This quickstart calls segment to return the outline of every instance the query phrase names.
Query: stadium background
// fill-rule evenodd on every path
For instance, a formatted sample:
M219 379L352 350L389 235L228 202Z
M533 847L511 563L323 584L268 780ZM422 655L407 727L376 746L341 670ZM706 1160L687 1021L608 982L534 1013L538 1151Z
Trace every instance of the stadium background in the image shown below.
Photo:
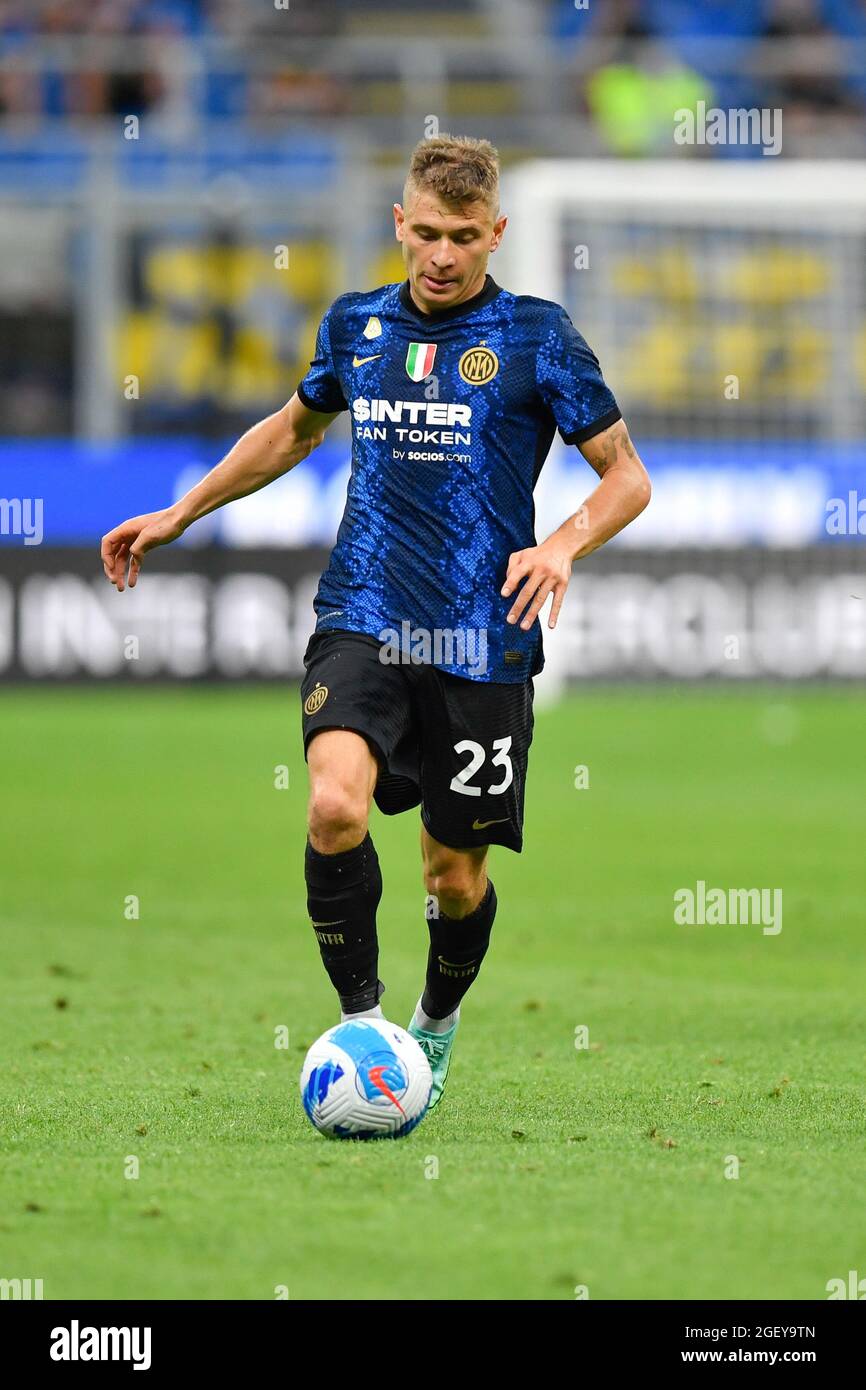
M496 870L515 915L498 923L498 971L473 1007L479 1033L437 1140L489 1187L455 1193L444 1228L459 1249L463 1199L481 1222L450 1297L565 1297L587 1277L596 1297L821 1297L824 1279L866 1260L842 1211L842 1188L858 1191L847 1145L862 1096L863 1040L852 1001L864 966L854 947L863 876L856 826L862 819L866 500L866 9L856 0L710 3L525 0L227 3L203 0L35 0L0 4L0 672L5 733L3 947L11 993L5 1165L12 1180L4 1274L49 1272L54 1296L259 1297L276 1267L265 1209L280 1197L287 1125L298 1209L331 1195L333 1228L289 1223L299 1268L291 1296L405 1296L406 1234L392 1214L365 1281L335 1287L343 1251L368 1259L378 1209L347 1235L332 1155L312 1161L281 1052L264 1061L276 1025L290 1018L293 1062L331 1017L302 906L303 771L294 696L316 583L342 509L351 440L343 418L311 460L272 487L198 524L178 545L149 557L138 591L118 597L100 575L98 538L123 517L167 504L214 464L242 430L288 398L307 366L321 312L342 291L403 277L390 217L413 143L437 130L488 136L501 151L510 235L490 270L506 287L560 297L598 354L655 484L651 508L622 536L576 569L540 691L526 855ZM696 1087L717 1085L714 1058L741 1052L727 1098L731 1122L740 1096L753 1145L785 1146L770 1111L801 1083L791 1150L707 1255L708 1193L683 1177L649 1188L643 1162L661 1115L712 1166L693 1131ZM778 944L753 927L683 943L670 923L670 892L714 873L717 883L784 883L788 916ZM387 887L382 929L396 1009L409 1013L423 949L414 825L376 822ZM672 112L698 104L783 111L782 153L768 158L757 144L677 145ZM539 538L580 505L592 481L578 453L556 443L537 492ZM120 1217L104 1194L136 1132L161 1129L147 1193ZM467 1136L470 1063L509 1149L529 1131L537 1161L515 1164L484 1127ZM526 1247L539 1228L553 1253L518 1273L490 1187L500 1183ZM264 1167L220 1168L235 1125L267 1137ZM580 1256L555 1232L549 1203L587 1204ZM610 1166L569 1186L570 1163L599 1134L611 1141ZM177 1222L168 1240L146 1233L147 1261L131 1274L123 1240L140 1240L142 1213ZM822 1206L802 1167L826 1162L821 1129L836 1154L835 1194ZM591 999L605 1043L585 1055L567 1051ZM597 1077L639 1099L636 1111L598 1100ZM404 1212L398 1157L381 1158L397 1201ZM502 1016L517 1010L518 1038L496 1046ZM246 1243L227 1213L246 1191ZM796 1255L783 1243L790 1224L812 1231ZM286 765L289 797L274 792L274 768ZM122 906L145 885L141 921ZM591 1218L616 1206L615 1236ZM740 1127L711 1149L736 1154ZM203 1101L195 1121L171 1109Z

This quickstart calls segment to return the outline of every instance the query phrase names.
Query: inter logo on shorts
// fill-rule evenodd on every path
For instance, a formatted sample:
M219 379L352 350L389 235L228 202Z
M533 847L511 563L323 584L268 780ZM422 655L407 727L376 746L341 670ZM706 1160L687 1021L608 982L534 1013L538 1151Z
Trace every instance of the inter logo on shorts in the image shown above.
M494 378L499 369L499 362L496 354L486 347L480 345L464 351L458 363L458 370L461 377L468 384L477 386L486 384Z
M415 382L421 382L431 373L436 352L436 344L411 342L409 346L406 359L406 368L408 376Z
M316 687L307 698L304 704L304 712L309 716L316 714L321 708L327 698L329 692L327 686L317 685Z

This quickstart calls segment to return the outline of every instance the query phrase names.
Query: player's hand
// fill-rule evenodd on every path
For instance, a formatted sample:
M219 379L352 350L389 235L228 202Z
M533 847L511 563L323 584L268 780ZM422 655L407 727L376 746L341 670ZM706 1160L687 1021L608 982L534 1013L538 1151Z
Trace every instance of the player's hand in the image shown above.
M171 542L184 532L185 527L171 507L163 510L131 518L115 528L103 537L101 547L101 556L106 577L121 593L127 582L130 589L135 587L143 556L154 547Z
M517 623L524 614L520 627L528 631L548 597L552 592L554 596L548 623L549 629L555 627L571 574L573 558L563 545L552 538L540 545L512 553L509 559L507 574L501 593L503 597L509 597L523 580L524 581L506 618L509 623Z

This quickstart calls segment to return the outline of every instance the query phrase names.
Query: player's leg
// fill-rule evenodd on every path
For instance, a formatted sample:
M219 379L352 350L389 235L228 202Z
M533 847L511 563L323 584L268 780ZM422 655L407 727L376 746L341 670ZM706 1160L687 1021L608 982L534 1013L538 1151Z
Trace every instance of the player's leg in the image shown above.
M454 849L439 842L421 825L422 860L428 906L427 915L430 940L425 987L414 1018L418 1026L428 1031L443 1033L454 1024L460 1002L475 979L488 948L496 907L495 891L487 875L487 846L466 850Z
M368 815L378 776L412 769L405 743L410 727L410 702L401 668L380 662L380 643L366 635L344 632L313 634L304 657L305 675L301 688L302 728L310 779L309 821L305 865L309 909L325 967L338 993L343 1016L365 1013L382 1016L378 1001L384 988L378 978L378 950L376 912L383 888L378 860L368 829ZM391 795L387 810L400 809Z
M368 817L379 765L366 738L346 729L326 729L313 735L307 749L310 790L305 868L308 907L325 968L340 999L342 1017L362 1015L382 1016L378 1001L384 988L378 978L378 947L376 914L382 891L382 880L376 851L368 831Z
M532 682L504 685L482 684L434 670L418 686L417 696L422 712L422 851L428 894L428 925L430 940L425 986L409 1028L429 1056L434 1077L432 1107L442 1096L459 1019L461 1000L475 979L488 948L497 906L496 892L486 869L487 846L495 842L520 852L525 778L532 727Z
M307 757L310 791L307 822L310 842L315 850L324 855L332 855L349 850L360 844L366 834L371 801L378 774L378 762L367 740L353 730L327 729L313 735L308 748Z
M460 1002L473 982L488 948L496 907L496 894L486 868L487 846L464 850L453 849L437 840L422 826L421 843L428 908L427 919L430 940L424 989L409 1025L409 1031L429 1057L433 1078L430 1108L436 1108L444 1091L460 1016Z
M428 895L436 899L439 909L453 919L463 919L470 915L479 904L486 891L488 846L467 850L456 850L437 841L421 824L421 846L424 880Z
M437 910L428 913L430 953L421 1010L431 1021L452 1014L476 977L489 942L497 904L495 890L487 875L487 852L491 842L521 851L525 779L533 727L531 681L509 684L481 684L433 669L417 691L423 714L422 785L422 852L427 890Z

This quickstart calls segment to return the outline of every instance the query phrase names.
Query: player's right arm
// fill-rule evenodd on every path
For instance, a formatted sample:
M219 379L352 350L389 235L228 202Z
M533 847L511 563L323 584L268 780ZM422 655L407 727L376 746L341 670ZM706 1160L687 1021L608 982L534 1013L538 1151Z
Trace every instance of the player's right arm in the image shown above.
M121 592L127 582L130 588L135 586L143 556L157 546L171 542L183 533L194 521L228 503L262 488L306 458L323 440L326 429L337 416L308 409L296 393L282 409L258 422L241 437L221 462L181 499L168 508L129 519L105 535L102 540L101 555L106 576Z

